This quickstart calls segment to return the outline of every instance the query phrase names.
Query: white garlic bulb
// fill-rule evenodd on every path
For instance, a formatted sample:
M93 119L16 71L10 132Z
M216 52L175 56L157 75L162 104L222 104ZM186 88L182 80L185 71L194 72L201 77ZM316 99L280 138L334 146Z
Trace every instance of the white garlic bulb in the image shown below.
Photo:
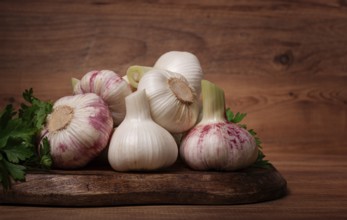
M126 116L122 123L117 128L114 132L111 139L108 152L108 159L110 164L114 170L119 171L150 170L154 170L167 167L171 165L176 161L178 154L178 148L174 139L169 132L154 122L151 118L148 101L144 89L133 93L126 98Z
M184 138L181 143L180 150L180 156L192 169L201 170L207 170L211 169L220 170L232 171L248 167L256 161L258 154L258 148L254 137L245 129L237 125L226 120L225 111L225 107L224 92L217 86L203 79L202 84L203 108L203 119L193 128L189 132Z
M150 104L151 114L154 121L172 133L180 133L188 130L195 125L199 114L199 101L194 89L185 78L180 74L158 69L152 69L143 76L138 85L138 90L145 90Z
M51 147L51 154L54 167L67 169L83 167L93 159L107 146L110 135L112 131L113 125L112 117L108 108L104 101L98 96L92 93L82 94L72 96L68 96L61 98L54 103L53 108L53 112L47 116L47 121L45 129L42 131L43 137L41 138L47 137Z
M130 87L128 83L120 76L114 72L109 70L102 70L100 71L91 71L85 74L80 81L73 80L74 88L74 94L95 93L101 97L107 104L111 112L115 126L119 125L125 116L125 97L132 92Z
M154 68L164 69L169 71L178 73L182 74L193 87L198 96L200 95L201 87L201 81L203 77L203 72L199 61L197 57L193 54L189 52L183 51L172 51L162 54L155 63L153 67Z
M172 51L162 54L155 63L153 67L137 65L131 66L128 69L126 74L127 76L128 82L135 91L138 86L138 84L141 79L149 70L156 69L160 69L178 73L184 76L192 87L193 87L198 97L200 95L201 87L201 81L203 77L203 72L199 61L197 57L193 54L189 52L181 51Z

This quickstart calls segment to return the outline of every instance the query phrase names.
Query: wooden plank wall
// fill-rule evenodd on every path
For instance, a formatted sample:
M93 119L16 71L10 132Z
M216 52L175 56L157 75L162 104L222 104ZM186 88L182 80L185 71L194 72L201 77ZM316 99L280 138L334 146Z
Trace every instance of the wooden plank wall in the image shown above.
M198 56L205 72L205 77L221 86L226 91L227 105L236 111L247 112L246 123L256 130L264 143L264 151L273 154L279 153L328 154L339 154L347 152L347 143L344 139L347 133L347 1L304 0L300 1L280 0L215 0L211 1L175 0L119 1L103 0L49 1L43 0L21 1L1 0L0 5L0 108L4 107L7 103L19 104L22 90L32 87L39 98L47 100L53 100L71 93L70 77L80 77L91 69L111 69L123 76L128 67L135 64L152 65L162 53L172 50L183 50L192 52Z

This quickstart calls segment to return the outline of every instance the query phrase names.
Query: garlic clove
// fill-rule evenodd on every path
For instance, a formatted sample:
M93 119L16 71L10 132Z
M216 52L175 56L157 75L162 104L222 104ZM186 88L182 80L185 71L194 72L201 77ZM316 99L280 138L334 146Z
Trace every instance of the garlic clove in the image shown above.
M54 103L53 111L47 118L47 123L45 128L42 132L43 136L42 138L47 137L50 143L51 149L51 155L53 159L54 167L66 169L79 168L84 166L97 156L107 145L113 126L113 121L109 109L103 100L98 95L91 93L62 97Z
M74 94L94 93L100 96L107 104L111 111L114 123L114 127L115 126L119 125L125 116L125 97L132 92L130 87L128 83L120 76L114 72L109 70L103 70L99 71L91 71L85 74L82 78L76 85L74 88Z
M154 122L151 118L149 106L145 91L144 89L133 93L126 98L126 116L124 120L117 128L113 134L109 145L108 158L110 164L114 170L119 171L150 170L154 170L164 168L170 166L176 161L178 154L178 149L175 141L169 132Z

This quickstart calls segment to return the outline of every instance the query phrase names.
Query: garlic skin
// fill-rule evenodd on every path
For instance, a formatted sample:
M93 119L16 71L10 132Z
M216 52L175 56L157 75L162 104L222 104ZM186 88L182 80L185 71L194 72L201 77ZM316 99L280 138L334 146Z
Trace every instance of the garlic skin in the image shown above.
M244 129L235 124L224 121L225 122L201 123L199 124L191 130L187 136L183 140L180 149L180 154L183 159L192 169L199 170L208 170L213 169L217 170L232 171L238 170L249 166L254 163L258 155L258 149L256 146L255 139Z
M42 132L42 138L47 137L51 147L51 154L53 161L53 166L57 168L70 169L83 167L98 155L107 146L109 138L113 128L113 121L109 110L105 102L100 97L93 93L89 93L83 94L63 97L56 101L53 106L53 112L47 116L47 121L46 126Z
M193 87L189 83L181 74L175 73L169 71L156 69L152 69L143 76L138 85L138 91L145 90L149 101L152 117L154 121L167 130L172 133L179 133L187 131L194 126L197 120L199 112L199 101Z
M113 169L117 171L128 171L155 170L167 167L171 165L176 161L178 154L178 148L174 139L169 132L154 122L151 118L149 106L145 91L144 89L133 93L126 98L126 116L122 123L117 128L114 132L111 139L108 152L108 160Z
M208 170L212 169L216 170L233 171L248 167L254 163L258 156L258 148L254 137L246 130L233 123L227 121L225 114L225 104L224 91L212 83L202 79L203 116L201 121L182 139L180 150L180 156L190 168L197 170Z
M179 73L183 75L194 89L197 95L200 96L201 86L201 81L203 78L203 72L199 61L197 57L193 54L189 52L183 51L169 51L160 56L153 66L154 68L163 69L173 72Z
M114 72L109 70L102 70L100 71L91 71L85 74L80 81L74 80L74 94L94 93L100 96L107 104L112 114L113 121L115 126L119 125L125 117L125 97L131 93L132 91L128 83L120 76Z

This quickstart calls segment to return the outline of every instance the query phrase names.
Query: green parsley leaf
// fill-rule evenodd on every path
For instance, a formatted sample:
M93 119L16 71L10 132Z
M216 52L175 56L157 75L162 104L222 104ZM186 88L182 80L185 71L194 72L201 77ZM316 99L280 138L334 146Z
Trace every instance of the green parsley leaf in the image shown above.
M25 174L24 170L26 169L24 166L8 162L5 159L4 161L5 167L6 167L9 173L12 177L14 180L18 180L23 181L25 180Z
M9 162L16 163L20 163L18 162L23 161L33 156L33 153L31 149L25 146L25 144L21 145L17 145L19 146L15 148L11 147L7 147L3 149L3 151L5 154Z
M40 145L40 155L42 155L40 159L40 165L44 168L49 169L52 165L53 161L52 157L50 153L50 145L47 137L45 137Z
M5 165L5 163L3 159L1 159L0 162L0 182L1 182L4 189L5 190L9 189L11 184L10 179L10 177L7 169Z
M0 181L4 189L9 189L11 186L11 179L15 180L24 181L26 170L32 168L42 168L49 169L52 163L50 162L51 158L49 150L50 149L48 140L44 141L40 150L45 152L37 152L37 138L44 125L47 115L52 112L52 104L49 102L44 102L33 96L33 89L24 90L23 97L26 102L21 104L18 112L15 111L12 105L7 105L0 115Z
M237 111L236 116L230 109L229 107L226 111L227 120L230 122L236 123L240 123L245 117L248 114L244 113L240 113L238 112Z
M1 129L0 140L0 148L2 148L7 145L8 141L11 141L8 139L19 140L18 142L25 142L27 143L32 141L32 137L36 134L37 130L32 128L28 125L17 119L12 119L12 120L8 122L6 127L4 128L6 129Z
M28 90L27 88L22 94L22 95L25 101L29 102L27 103L32 103L33 100L36 99L33 95L33 89L31 88Z
M226 111L226 116L228 121L231 122L232 122L234 118L234 113L229 109L231 108L227 108Z
M14 112L13 107L12 105L7 105L3 111L1 112L0 117L0 128L1 130L5 128L6 127L8 123L16 113Z

